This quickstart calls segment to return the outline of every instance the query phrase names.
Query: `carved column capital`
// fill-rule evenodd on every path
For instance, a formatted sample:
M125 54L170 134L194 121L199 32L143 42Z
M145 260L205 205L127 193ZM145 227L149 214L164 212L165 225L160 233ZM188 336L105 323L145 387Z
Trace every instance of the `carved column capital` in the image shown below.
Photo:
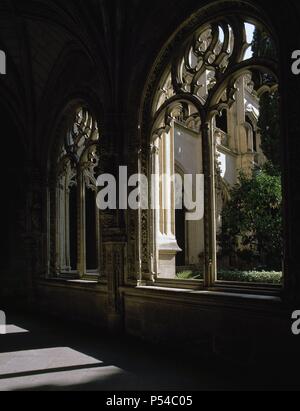
M151 144L150 147L150 154L153 155L159 155L160 151L159 145L158 147L156 144Z

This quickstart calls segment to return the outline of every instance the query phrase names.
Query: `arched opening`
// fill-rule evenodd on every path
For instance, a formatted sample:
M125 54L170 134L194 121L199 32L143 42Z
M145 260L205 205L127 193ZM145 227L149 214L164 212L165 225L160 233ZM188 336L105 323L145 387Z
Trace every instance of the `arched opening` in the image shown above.
M253 282L261 284L280 285L282 280L281 264L283 244L282 219L282 192L280 170L280 124L277 55L276 45L268 29L260 22L248 16L225 15L195 27L193 34L181 44L177 43L176 57L168 63L153 95L151 111L152 121L151 141L156 148L152 153L152 173L161 177L166 174L170 177L156 186L156 204L159 210L153 213L154 239L154 278L185 279L203 278L203 270L206 283L213 285L223 281L245 283ZM205 188L197 186L192 182L189 189L193 204L202 207L194 201L198 195L205 193L202 198L204 214L200 213L197 221L183 223L194 209L184 210L176 207L176 196L174 192L174 166L176 162L185 165L186 173L195 178L204 173ZM232 220L228 219L228 209L240 211L241 202L233 196L238 187L242 193L245 182L253 186L252 196L257 201L247 202L257 208L256 212L252 210L252 221L243 221L243 226L234 227L240 220L238 214ZM178 275L177 267L184 263L190 274ZM242 265L242 256L250 259L248 264ZM262 231L271 232L263 241ZM189 140L191 132L195 134L193 143ZM264 216L257 212L261 207L264 211ZM267 220L269 225L261 228ZM187 196L186 186L183 197Z
M248 126L249 133L250 147L252 147L254 152L257 152L258 145L257 142L257 132L253 122L249 115L246 115L246 122Z
M51 209L53 218L56 222L55 235L51 237L56 239L55 243L56 255L51 257L55 259L56 275L63 275L85 277L89 275L99 277L100 255L100 222L99 211L96 205L97 186L96 182L99 159L98 155L100 138L97 121L85 104L73 104L67 111L67 115L64 118L64 123L61 127L64 135L60 139L59 149L55 151L52 167L56 188L52 188Z
M186 219L186 210L183 204L179 204L179 206L175 208L175 230L176 238L179 249L176 256L176 269L177 273L183 271L187 265L188 257L187 259L188 245L188 229ZM178 163L175 162L175 170L176 174L181 177L182 181L182 189L180 193L176 192L176 194L178 197L176 203L181 201L184 196L184 172ZM179 138L181 137L181 133L177 130L177 137ZM182 148L177 151L181 152ZM175 156L175 160L176 162L176 154ZM178 147L178 141L177 144Z
M224 133L228 133L228 125L227 110L222 110L221 114L216 116L216 128L224 132Z

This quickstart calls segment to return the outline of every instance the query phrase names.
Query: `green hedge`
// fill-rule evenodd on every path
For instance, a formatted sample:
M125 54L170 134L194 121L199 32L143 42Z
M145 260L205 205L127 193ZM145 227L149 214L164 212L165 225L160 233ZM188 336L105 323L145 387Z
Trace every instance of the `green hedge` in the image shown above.
M280 285L282 281L282 272L267 272L263 271L259 272L253 271L254 272L240 271L218 271L218 280L221 281L235 282L256 283L271 284ZM177 278L181 280L203 280L203 273L195 271L189 270L181 272L177 273Z
M220 271L218 274L218 280L222 281L241 282L253 283L274 284L281 284L282 280L282 273L273 271L269 272L261 271L262 272L252 271L249 272L245 271Z

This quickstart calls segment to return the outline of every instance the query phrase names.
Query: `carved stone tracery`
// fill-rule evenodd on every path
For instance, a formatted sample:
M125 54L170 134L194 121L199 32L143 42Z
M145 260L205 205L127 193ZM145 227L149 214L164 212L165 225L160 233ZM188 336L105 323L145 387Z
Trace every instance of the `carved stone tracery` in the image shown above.
M63 272L76 272L81 277L87 274L86 259L86 230L85 221L86 206L85 202L86 190L90 190L95 193L95 205L97 192L96 181L96 174L99 163L99 132L97 123L92 115L86 107L81 106L73 112L73 118L69 119L70 124L57 158L56 173L56 206L55 210L56 218L56 274L60 274ZM76 206L78 215L77 226L78 259L76 267L71 267L70 262L70 227L71 223L70 210L70 197L72 189L76 190L77 202ZM95 228L96 232L97 244L94 246L99 249L99 214L95 209L97 225ZM98 260L100 254L99 250Z
M215 200L215 179L211 177L215 172L215 144L220 144L225 147L229 145L228 136L214 130L211 123L214 117L224 110L228 110L237 103L236 98L240 88L240 81L244 82L245 88L251 95L259 97L265 92L273 92L278 89L277 66L275 59L251 55L252 45L249 41L248 36L247 17L224 13L222 18L215 18L212 23L199 24L200 18L194 16L185 27L180 30L173 40L161 54L152 72L145 95L145 101L143 115L145 135L150 135L151 147L155 147L155 141L169 133L175 122L180 124L202 135L203 147L203 166L206 174L205 205L206 212L205 221L206 233L205 237L206 245L206 271L213 282L211 273L214 269L212 265L216 259L215 232L214 224L215 216L215 207L211 207ZM153 266L153 252L145 245L153 224L151 213L142 212L141 225L141 258L143 262L144 279L152 269L149 265ZM155 163L147 159L156 155L156 151L150 150L145 138L142 142L141 165L142 171L148 170L148 165ZM267 31L260 23L255 28L259 31ZM269 35L269 43L274 42ZM156 81L160 75L161 81ZM209 22L209 11L207 15Z

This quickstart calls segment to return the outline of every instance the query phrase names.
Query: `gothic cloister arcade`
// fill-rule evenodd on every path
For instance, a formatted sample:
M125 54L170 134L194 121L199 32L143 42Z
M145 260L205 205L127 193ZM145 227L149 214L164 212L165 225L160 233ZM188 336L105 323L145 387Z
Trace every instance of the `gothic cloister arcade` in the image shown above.
M299 4L292 0L282 2L229 0L139 1L95 0L59 2L52 0L0 0L0 49L6 51L7 73L0 76L0 109L2 146L1 171L2 191L0 285L0 311L26 307L33 312L104 329L105 333L133 337L140 341L195 352L204 345L207 355L239 363L252 364L278 356L287 360L299 351L296 338L291 335L291 313L300 308L299 211L300 122L299 109L300 77L292 74L292 52L300 48ZM112 175L118 180L120 167L127 167L128 177L138 174L149 180L145 194L139 185L139 208L98 210L99 175ZM194 208L181 204L189 191ZM148 196L148 208L141 205L143 196ZM193 218L196 205L201 206L198 218Z

